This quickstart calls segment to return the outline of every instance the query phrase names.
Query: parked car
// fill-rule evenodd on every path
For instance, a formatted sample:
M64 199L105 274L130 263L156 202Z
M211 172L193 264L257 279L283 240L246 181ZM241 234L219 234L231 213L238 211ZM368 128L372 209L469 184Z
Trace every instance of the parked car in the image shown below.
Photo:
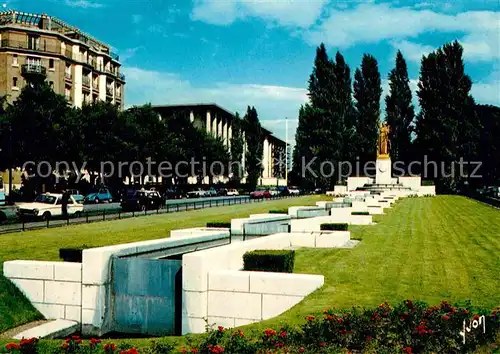
M72 194L73 199L79 204L84 204L85 201L85 197L83 195L77 194Z
M203 197L208 196L208 192L200 188L196 189L198 190L191 191L187 193L187 197L190 198L199 198Z
M165 192L165 198L168 199L181 199L183 196L182 192L179 188L175 187L169 187L171 188L167 188Z
M212 187L210 188L206 191L206 196L210 197L214 197L218 196L218 193L216 189Z
M496 187L492 186L493 187L489 187L488 190L486 194L491 197L494 198L500 198L500 187Z
M286 196L290 195L290 193L288 187L284 186L278 186L277 189L279 191L279 195L282 196Z
M228 196L228 190L224 188L221 188L217 190L217 195L220 196Z
M300 195L300 191L298 187L295 187L293 186L288 188L289 190L290 195Z
M91 204L96 203L94 204L103 203L107 203L112 202L113 198L111 194L108 189L104 188L100 188L97 192L88 194L85 199L85 203L87 204Z
M46 220L63 215L62 210L62 194L48 193L37 196L33 202L17 204L18 210L17 214L19 218L27 218L32 219L41 218L42 220ZM80 217L83 210L83 204L78 203L72 195L70 195L67 210L69 216Z
M227 192L227 196L238 196L239 194L239 192L235 189L229 189Z
M320 188L316 188L314 191L314 194L323 194L325 193L324 189Z
M122 210L127 211L141 211L162 209L165 205L165 199L155 190L145 190L138 190L133 194L128 196L122 200L121 205Z
M276 197L280 195L280 193L277 187L273 187L269 188L270 195L273 197Z
M253 199L267 199L271 198L271 194L268 189L258 189L250 193L250 198Z

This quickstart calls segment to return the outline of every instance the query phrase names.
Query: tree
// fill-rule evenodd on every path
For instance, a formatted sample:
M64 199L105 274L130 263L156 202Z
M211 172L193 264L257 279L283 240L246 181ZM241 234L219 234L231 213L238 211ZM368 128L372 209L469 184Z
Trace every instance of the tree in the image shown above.
M238 113L236 113L234 119L233 119L231 140L230 141L230 151L231 157L232 169L232 177L233 181L239 182L243 176L242 166L241 166L243 154L244 143L243 139L241 118L240 118Z
M481 174L483 178L474 180L475 184L480 184L488 186L500 184L500 107L489 105L476 105L475 108L480 123L481 129L478 150L478 161L481 162L481 167L477 174Z
M399 50L396 56L395 67L388 76L390 89L389 94L385 99L386 107L386 120L391 129L389 136L391 147L391 157L397 161L403 161L407 167L412 159L412 146L411 135L413 131L414 109L412 102L412 93L410 87L406 62L401 52Z
M256 109L248 107L247 112L244 118L244 128L247 146L246 159L247 185L252 189L256 187L263 171L262 161L263 155L263 134Z
M436 181L437 189L443 191L455 191L462 187L468 180L467 176L472 170L468 171L471 166L465 166L464 171L459 171L458 165L461 159L465 161L472 161L477 153L477 149L480 127L474 108L474 101L470 93L472 83L470 77L464 73L463 54L463 47L456 41L445 45L422 59L420 78L418 86L418 94L421 110L416 119L416 125L418 153L422 156L427 156L428 160L437 163L438 169L434 168L432 176ZM424 176L428 171L424 171Z
M380 118L380 98L382 93L380 72L379 73L377 60L372 55L365 54L362 59L361 68L356 69L354 85L354 94L357 119L356 122L356 153L362 163L375 160L378 134L378 125Z

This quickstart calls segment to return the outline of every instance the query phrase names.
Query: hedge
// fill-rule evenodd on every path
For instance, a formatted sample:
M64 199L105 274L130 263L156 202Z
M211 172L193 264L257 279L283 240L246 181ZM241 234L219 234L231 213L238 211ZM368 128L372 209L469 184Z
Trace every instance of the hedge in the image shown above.
M369 212L361 212L357 211L359 212L352 212L351 215L370 215Z
M273 210L269 210L269 213L272 214L288 214L288 209L277 209Z
M243 255L244 269L246 271L263 271L285 273L293 273L295 257L295 250L255 250L253 251L247 252Z
M348 224L346 223L324 223L320 225L320 230L325 231L348 231Z
M231 228L231 223L229 222L208 222L206 225L207 228Z

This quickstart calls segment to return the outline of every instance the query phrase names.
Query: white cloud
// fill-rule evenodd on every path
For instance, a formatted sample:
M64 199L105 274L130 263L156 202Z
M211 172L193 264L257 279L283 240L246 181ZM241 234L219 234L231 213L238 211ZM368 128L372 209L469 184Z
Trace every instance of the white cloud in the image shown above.
M65 2L67 6L73 7L86 8L101 8L105 6L101 3L99 3L87 0L66 0Z
M139 14L135 14L133 15L132 16L132 23L137 24L141 23L143 17L141 17L143 16Z
M490 104L500 106L500 71L497 64L497 69L492 72L486 79L473 83L471 93L477 103L482 104Z
M433 31L440 32L481 33L498 33L499 12L477 11L464 12L454 15L444 14L428 10L418 10L406 7L393 7L386 3L382 4L362 4L353 9L342 11L335 10L330 12L330 16L319 25L306 33L305 38L312 43L316 44L323 41L330 46L349 47L359 43L374 43L384 40L399 40L409 37L415 37L424 33Z
M196 0L191 16L193 20L197 20L216 25L228 25L237 20L244 19L250 17L258 17L270 22L286 27L295 27L306 28L315 23L320 16L324 6L329 0L317 0L305 2L298 0L234 0L230 1L210 0Z
M406 59L413 61L419 62L422 58L423 55L426 55L436 49L435 47L420 44L411 42L406 40L401 40L397 41L391 41L391 45L397 50L401 51ZM394 61L395 55L390 57L390 61Z
M295 129L293 123L297 118L300 105L308 100L306 88L253 84L233 84L218 82L206 87L196 87L189 81L176 74L146 70L135 67L124 67L123 71L127 77L126 94L128 105L141 105L146 103L161 104L216 103L234 112L238 111L241 116L245 114L247 106L255 106L263 125L283 139L285 138L285 123L277 124L277 120L282 120L288 117L289 121L290 135L289 139L292 140Z

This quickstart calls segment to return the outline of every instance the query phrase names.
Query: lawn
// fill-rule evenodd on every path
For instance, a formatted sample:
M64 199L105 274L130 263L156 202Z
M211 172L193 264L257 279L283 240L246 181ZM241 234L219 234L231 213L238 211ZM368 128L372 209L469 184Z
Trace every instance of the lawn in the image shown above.
M122 220L110 221L40 230L0 235L0 334L8 329L40 318L39 314L14 286L3 277L3 262L11 260L25 259L51 261L59 261L59 247L78 247L83 245L94 246L101 246L168 237L170 230L199 226L203 226L212 221L229 221L233 218L245 217L249 214L267 212L272 209L278 209L296 205L314 205L316 201L327 200L325 196L304 196L304 197L212 208L176 213L160 215L144 216Z
M395 303L407 299L421 300L437 305L442 299L460 303L470 298L473 305L490 309L500 305L500 211L463 197L455 196L439 196L432 198L411 198L400 200L384 215L376 218L378 225L351 227L351 237L363 240L355 249L301 249L297 251L295 273L325 274L325 285L292 309L274 319L244 327L245 332L256 332L269 327L275 328L285 323L291 325L303 322L306 315L320 314L325 308L348 309L353 306L372 307L386 300ZM98 245L166 236L170 229L204 224L207 221L226 220L256 212L284 207L287 201L251 205L226 207L165 216L143 218L61 229L32 232L26 234L8 235L9 240L0 239L0 257L7 259L27 258L57 260L57 250L62 244L75 246L84 243ZM289 203L304 204L318 200L317 196L300 200L288 200ZM150 340L135 339L128 342L137 346L147 346ZM5 316L0 308L0 321L4 321ZM184 342L186 338L168 338Z

